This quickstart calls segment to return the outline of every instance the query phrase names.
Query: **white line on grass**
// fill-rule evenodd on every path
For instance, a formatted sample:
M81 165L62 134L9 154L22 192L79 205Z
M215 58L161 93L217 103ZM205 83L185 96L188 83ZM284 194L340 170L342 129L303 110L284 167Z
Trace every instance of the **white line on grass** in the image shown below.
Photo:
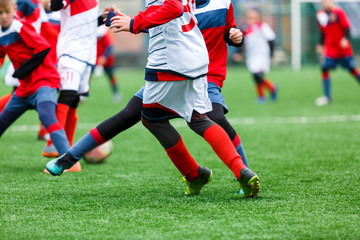
M321 116L314 117L310 116L288 117L259 118L255 118L251 117L247 118L228 118L228 121L233 125L245 125L268 124L305 124L328 123L355 122L360 122L360 114L358 115L343 115ZM19 125L17 126L12 126L9 130L13 132L20 132L39 131L39 125ZM77 126L78 129L89 130L97 126L100 122L98 123L79 123ZM185 120L174 120L171 124L175 127L187 127ZM142 127L138 123L135 127Z

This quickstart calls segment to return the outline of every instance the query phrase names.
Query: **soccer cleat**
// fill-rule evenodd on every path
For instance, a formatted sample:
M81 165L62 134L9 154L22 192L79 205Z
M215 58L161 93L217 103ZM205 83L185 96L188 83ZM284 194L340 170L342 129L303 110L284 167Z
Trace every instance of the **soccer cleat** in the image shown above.
M266 98L264 97L258 97L257 100L257 104L261 105L266 103Z
M45 146L42 153L42 156L50 158L59 157L59 154L57 150L54 145L55 144L52 144L48 146L46 144Z
M275 89L274 90L271 94L271 98L273 102L274 100L274 102L277 101L278 89L277 85L275 85Z
M260 192L260 188L259 179L257 175L253 171L248 168L243 168L240 172L240 178L236 180L240 183L239 184L241 189L243 190L245 199L250 197L250 198L254 197Z
M66 153L61 156L53 160L49 161L46 165L46 170L51 174L54 176L60 176L66 169L70 169L75 163L73 158L67 153Z
M331 103L331 99L327 98L329 97L323 96L321 97L320 97L315 100L315 104L320 107L323 106L327 105Z
M198 178L196 180L192 181L191 182L186 179L186 177L183 177L180 179L181 181L186 183L187 184L187 188L185 192L185 195L189 196L190 195L195 195L199 194L202 188L212 180L212 171L209 169L205 167L199 166L198 172L199 174Z

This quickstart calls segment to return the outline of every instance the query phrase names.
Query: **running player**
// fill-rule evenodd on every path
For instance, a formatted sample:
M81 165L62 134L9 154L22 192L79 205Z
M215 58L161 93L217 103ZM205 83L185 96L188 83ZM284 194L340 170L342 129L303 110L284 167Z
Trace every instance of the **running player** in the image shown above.
M113 50L114 39L111 33L105 25L103 25L98 27L97 32L97 57L96 66L94 71L96 76L97 72L97 68L98 69L104 70L110 82L113 95L113 101L118 104L121 100L121 96L120 94L116 76L115 76L114 72L115 56Z
M135 34L139 33L145 29L149 29L150 38L149 47L149 57L145 76L146 82L143 94L142 123L159 141L166 151L168 155L180 172L185 176L182 180L187 183L186 194L198 194L204 185L211 181L212 170L199 166L188 152L179 134L169 123L169 119L180 116L188 122L190 128L205 138L224 163L231 169L238 180L244 192L244 197L252 197L258 194L260 188L257 175L244 165L226 133L221 127L210 120L204 113L211 111L211 103L207 95L207 85L206 76L208 64L208 58L205 44L193 17L194 3L184 2L184 7L182 2L177 0L167 0L163 1L147 1L148 5L145 12L141 12L133 19L119 12L117 16L112 19L111 29L115 32L130 31ZM58 158L49 162L46 167L54 175L59 175L66 169L70 167L79 160L78 156L70 152ZM80 156L83 152L76 148L86 149L83 144L90 148L105 141L98 129L94 128L77 143L73 148ZM101 124L100 128L107 130L112 126L105 124L114 122L118 118L122 118L126 112L122 111L117 115ZM115 11L113 7L108 10ZM130 101L128 105L134 103Z
M12 0L0 0L0 57L4 57L8 55L15 68L14 77L18 78L20 83L5 108L0 115L0 137L10 125L27 110L33 108L37 110L39 118L50 134L54 141L54 144L60 153L65 153L69 147L64 130L57 120L55 113L57 93L60 81L59 75L48 54L50 50L50 45L35 30L33 26L19 19L14 18L17 7Z
M277 86L268 78L264 76L270 70L271 60L273 53L275 34L271 28L268 24L262 21L260 13L258 9L252 8L254 9L249 9L246 13L246 23L241 30L244 34L245 38L244 47L245 45L245 51L246 65L248 69L253 76L256 86L258 97L258 103L261 104L266 102L265 93L265 88L270 92L272 101L277 101Z
M350 27L350 22L345 12L340 7L336 7L333 0L322 0L321 3L324 8L318 11L316 17L321 33L320 42L316 47L317 52L323 55L322 70L322 79L324 96L317 98L315 102L317 106L323 106L329 104L332 100L330 86L330 70L336 68L337 64L341 64L341 66L349 71L360 84L360 75L353 56L353 52L351 44Z
M52 11L61 11L61 30L59 35L57 47L58 69L61 79L60 94L58 100L57 113L57 117L60 123L64 126L70 145L72 145L75 133L77 118L76 112L79 100L79 95L88 93L90 75L96 60L96 33L98 18L98 4L97 0L51 0L50 7ZM52 144L50 139L43 150L43 156L50 157L58 156L58 153ZM81 169L80 164L76 163L77 169L71 169L74 171Z

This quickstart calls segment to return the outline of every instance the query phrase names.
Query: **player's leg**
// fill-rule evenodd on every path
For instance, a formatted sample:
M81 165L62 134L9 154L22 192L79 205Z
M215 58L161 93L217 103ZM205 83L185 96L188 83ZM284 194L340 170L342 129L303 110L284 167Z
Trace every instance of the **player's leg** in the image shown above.
M258 100L257 100L259 104L265 103L266 101L264 89L264 83L263 74L261 73L254 73L252 74L256 85L256 88L258 96Z
M229 136L235 148L241 157L245 165L249 168L247 161L245 153L240 139L238 135L234 129L226 119L225 114L229 111L226 105L224 96L221 92L221 88L212 82L208 82L208 89L207 87L208 96L212 104L212 111L208 112L207 114L210 119L221 126Z
M70 111L70 107L76 100L78 96L77 91L71 90L61 90L60 93L56 109L56 117L63 128L65 127L69 111ZM54 147L52 139L49 139L46 144L43 150L42 155L46 157L55 157L59 156L59 153L58 153L56 148Z
M71 167L77 162L88 152L92 150L98 146L109 140L121 132L131 127L140 121L141 116L142 100L139 96L143 96L142 95L142 91L138 97L137 95L132 98L124 109L120 112L106 120L100 124L96 127L92 129L70 148L68 152L56 159L49 161L46 167L51 174L56 175L60 175L66 169Z
M14 93L10 100L3 110L0 114L0 138L2 135L9 126L18 118L29 108L29 104L27 103L25 99L17 97Z
M116 102L116 103L121 101L121 96L119 91L118 82L116 76L114 74L113 67L111 67L105 66L104 68L105 72L108 77L109 81L110 80L112 92L113 92L113 101Z
M229 169L233 172L235 176L238 180L242 189L243 189L245 197L253 197L257 195L260 190L260 186L258 176L248 168L244 164L240 156L235 149L229 137L223 129L219 125L212 121L204 114L200 114L194 111L191 121L188 125L192 130L201 136L210 144L214 151Z
M343 68L347 69L350 73L357 81L360 85L360 74L356 66L356 63L354 58L352 57L349 57L341 59L341 64Z
M74 145L73 144L75 133L78 117L76 113L77 113L77 110L78 104L80 100L80 96L78 94L76 98L70 106L67 116L66 122L65 125L65 130L70 146Z
M317 98L315 103L316 103L317 106L323 106L328 104L332 101L331 92L330 72L330 70L335 68L337 64L337 60L336 59L326 58L326 57L321 61L323 61L321 69L322 71L322 84L324 96L322 97Z
M142 122L145 127L154 135L163 147L174 164L184 177L182 181L186 182L188 186L185 194L188 195L195 194L199 194L204 185L211 181L212 175L212 171L204 167L199 166L194 159L190 154L185 146L179 133L171 125L168 120L159 122L150 121L142 117Z
M247 167L249 167L245 153L244 149L239 136L238 135L235 130L227 120L224 114L224 108L222 104L216 103L212 102L213 110L207 114L210 119L221 126L225 131L229 137L239 155L240 155L243 162Z
M277 87L268 77L264 77L263 80L263 85L267 88L271 95L271 99L274 101L278 100L277 99L277 94L278 90Z

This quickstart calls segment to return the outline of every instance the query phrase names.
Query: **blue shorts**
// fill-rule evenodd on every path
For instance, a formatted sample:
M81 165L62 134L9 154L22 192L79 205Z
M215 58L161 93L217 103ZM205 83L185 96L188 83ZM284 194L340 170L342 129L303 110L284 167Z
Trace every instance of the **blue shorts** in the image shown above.
M339 64L344 68L348 70L352 70L352 69L356 68L356 63L354 58L353 57L335 58L331 58L325 57L323 60L322 65L322 69L335 69L338 64Z
M6 106L6 110L12 112L25 111L23 110L36 108L36 106L42 102L51 102L55 104L57 104L57 97L58 90L54 88L46 87L41 87L33 94L27 97L19 97L14 94L12 96L9 102Z
M225 105L225 100L224 96L221 92L221 88L214 83L210 82L208 82L208 96L211 102L213 103L217 103L222 105L224 109L224 113L225 115L228 111L228 108L226 104Z
M142 99L143 99L143 97L144 87L143 87L139 90L137 90L139 91L135 93L134 96L139 98Z

